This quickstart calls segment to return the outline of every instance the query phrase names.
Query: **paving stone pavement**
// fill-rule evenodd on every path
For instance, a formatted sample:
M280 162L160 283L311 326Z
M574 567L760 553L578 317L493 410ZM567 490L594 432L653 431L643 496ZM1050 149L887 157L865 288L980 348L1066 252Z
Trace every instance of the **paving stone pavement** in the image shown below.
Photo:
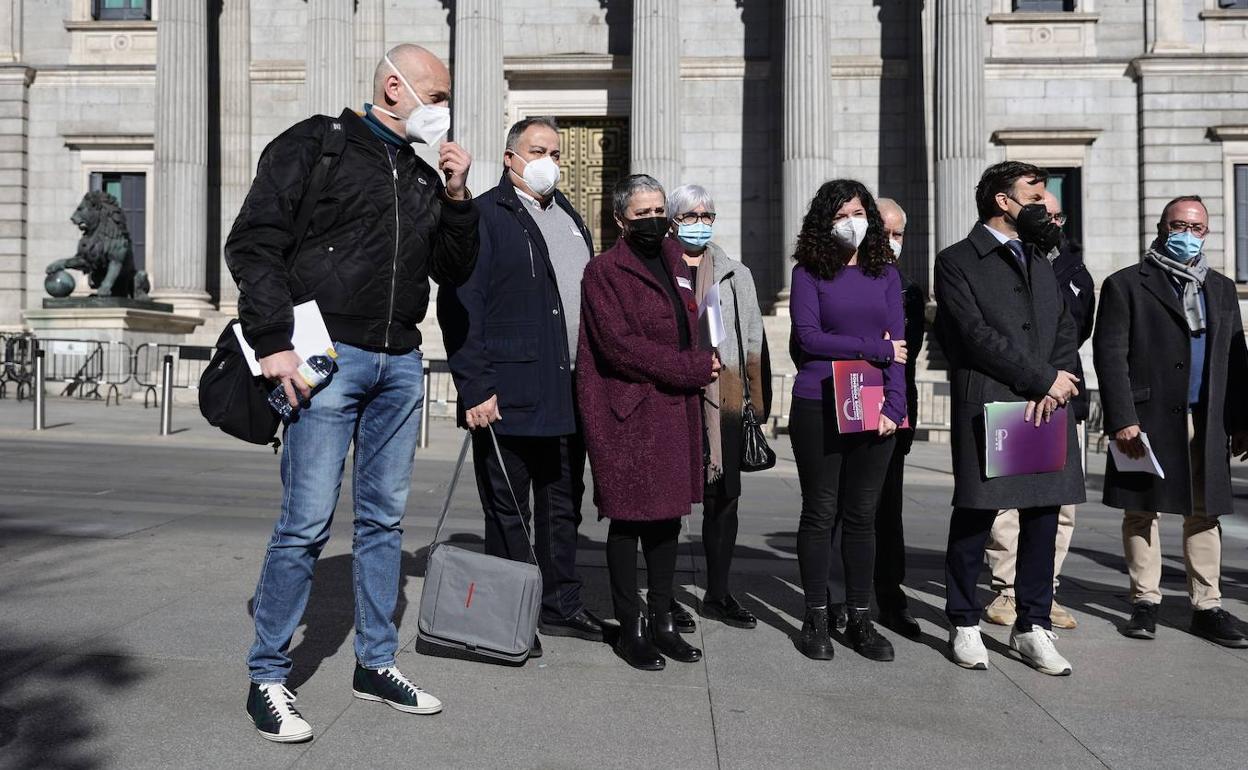
M352 698L349 478L293 651L299 706L318 732L315 742L277 746L255 736L244 714L250 597L281 494L273 451L236 442L204 425L192 409L177 409L174 436L158 438L156 410L50 398L47 432L30 432L30 404L0 399L0 767L371 767L407 764L435 768L721 767L725 768L1003 766L1096 767L1248 767L1248 651L1225 650L1189 635L1177 517L1163 519L1165 601L1155 642L1130 641L1116 631L1128 611L1117 514L1095 502L1082 506L1059 597L1079 620L1079 629L1061 633L1059 648L1074 664L1074 676L1049 679L1007 655L1008 629L985 624L992 664L987 672L962 671L946 658L942 565L951 484L946 446L918 443L907 470L908 591L926 636L916 644L885 631L898 650L894 663L868 662L839 643L833 662L808 661L793 648L802 605L794 550L799 496L787 438L774 442L782 457L777 469L746 478L734 590L762 621L750 632L701 621L693 642L706 649L704 661L649 674L628 669L605 645L560 638L544 638L546 656L517 669L424 656L413 651L424 552L460 439L448 422L434 422L431 448L418 453L407 517L400 614L401 668L448 705L437 717L413 717ZM1248 618L1248 526L1235 516L1224 523L1224 592L1229 610ZM610 614L603 548L606 528L587 505L580 558L590 608ZM695 606L705 584L697 546L700 515L690 517L678 568L679 598ZM452 529L459 542L479 545L482 529L475 490L469 482L456 491ZM1089 497L1098 500L1102 455L1093 454ZM1237 501L1248 495L1248 467L1236 467Z

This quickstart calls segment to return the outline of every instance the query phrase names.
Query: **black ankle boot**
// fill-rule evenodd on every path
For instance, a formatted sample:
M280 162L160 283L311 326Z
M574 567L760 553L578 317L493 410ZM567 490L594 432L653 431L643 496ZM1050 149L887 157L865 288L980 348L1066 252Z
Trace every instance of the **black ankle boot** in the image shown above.
M835 654L828 628L828 608L811 608L807 607L801 632L800 645L802 653L808 657L817 660L831 660Z
M890 642L878 633L875 629L870 618L870 610L851 608L848 612L848 624L846 633L850 646L859 654L876 661L894 661L894 650Z
M650 642L645 615L637 613L620 619L620 633L612 649L629 665L640 670L653 671L665 669L665 660L657 648Z
M649 614L649 629L650 637L654 644L662 654L681 662L691 663L696 662L702 658L702 651L686 643L677 629L671 612L667 610L659 612L651 610Z

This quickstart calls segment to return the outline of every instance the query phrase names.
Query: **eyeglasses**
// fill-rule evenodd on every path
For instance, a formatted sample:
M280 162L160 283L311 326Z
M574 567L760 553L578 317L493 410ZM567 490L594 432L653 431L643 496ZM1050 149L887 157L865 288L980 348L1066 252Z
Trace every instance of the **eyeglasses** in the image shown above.
M1186 231L1190 232L1197 237L1202 238L1208 233L1208 227L1200 223L1190 223L1180 220L1173 220L1168 223L1168 228L1171 233L1178 233Z
M1049 222L1063 227L1067 220L1066 214L1060 212L1049 215Z
M716 216L716 212L705 212L699 213L688 212L674 216L674 221L679 224L691 224L700 221L704 224L711 225L715 222Z

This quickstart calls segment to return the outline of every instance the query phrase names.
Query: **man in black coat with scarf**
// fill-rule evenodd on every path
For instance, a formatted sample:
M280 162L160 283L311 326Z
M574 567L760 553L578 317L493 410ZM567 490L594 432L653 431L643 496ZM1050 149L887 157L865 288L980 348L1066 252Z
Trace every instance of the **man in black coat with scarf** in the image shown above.
M1026 663L1049 675L1069 675L1072 666L1056 651L1050 618L1056 526L1059 506L1085 501L1084 481L1073 419L1066 419L1067 453L1064 467L1059 471L987 478L984 453L985 405L992 402L1026 402L1028 419L1049 420L1078 393L1076 331L1049 261L1029 255L1021 243L1049 222L1042 202L1047 174L1034 165L1007 161L986 169L974 194L980 220L965 239L939 253L935 262L936 330L949 362L952 397L952 446L955 487L946 562L946 614L953 627L950 640L953 661L968 669L987 669L987 657L978 626L982 605L975 594L986 542L998 510L1019 509L1020 531L1016 585L1017 617L1009 642Z
M1129 458L1143 457L1151 446L1165 478L1139 471L1123 472L1111 455L1107 463L1103 500L1107 506L1125 509L1122 529L1133 610L1123 634L1138 639L1154 639L1161 575L1158 511L1182 514L1188 596L1193 610L1191 632L1227 647L1245 648L1248 644L1235 619L1220 606L1221 529L1217 517L1233 513L1229 456L1248 457L1248 355L1234 282L1208 267L1202 248L1209 234L1208 213L1199 196L1182 196L1171 201L1162 212L1156 238L1140 264L1119 270L1104 281L1094 340L1094 359L1100 386L1105 432Z

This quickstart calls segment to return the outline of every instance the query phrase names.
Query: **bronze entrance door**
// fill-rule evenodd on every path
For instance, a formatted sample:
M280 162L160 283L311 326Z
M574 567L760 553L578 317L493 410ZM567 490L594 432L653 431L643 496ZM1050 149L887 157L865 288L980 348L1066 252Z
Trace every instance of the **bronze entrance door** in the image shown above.
M560 187L578 213L583 217L594 239L595 253L600 253L614 244L619 232L613 217L610 193L617 181L627 175L629 162L628 117L558 117L562 154Z

